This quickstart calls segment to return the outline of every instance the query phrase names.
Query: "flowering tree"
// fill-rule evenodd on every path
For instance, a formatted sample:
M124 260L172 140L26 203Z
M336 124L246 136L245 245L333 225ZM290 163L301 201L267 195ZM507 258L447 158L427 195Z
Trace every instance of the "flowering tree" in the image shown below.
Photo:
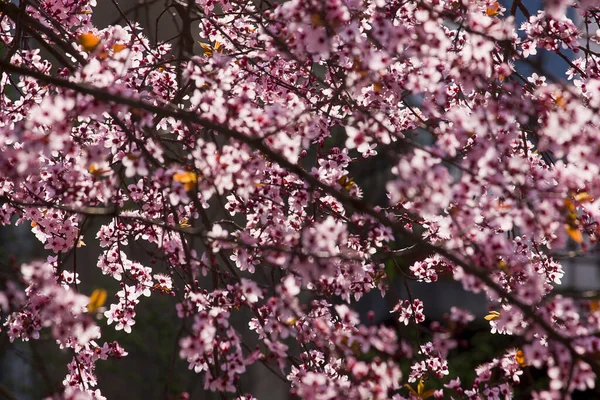
M171 295L182 325L175 353L200 375L205 389L250 399L238 382L249 366L258 362L289 383L291 393L305 399L511 398L526 370L538 370L548 377L531 393L534 399L569 398L573 392L592 389L600 372L600 307L597 301L571 298L555 293L564 273L559 260L569 244L580 255L592 250L600 234L600 54L593 49L600 41L596 1L547 0L543 10L533 14L518 0L505 7L492 0L292 0L284 2L223 0L171 1L165 11L180 13L180 33L173 41L152 43L134 21L99 29L91 23L96 0L0 0L0 87L0 221L5 225L27 224L48 252L47 259L28 263L1 277L0 305L5 318L2 332L12 341L35 340L48 331L60 347L73 354L59 398L103 398L95 373L96 362L128 355L119 343L102 341L105 331L141 329L135 315L149 296ZM452 307L446 326L421 334L428 310L407 291L405 299L389 292L392 274L433 285L440 279L459 281L466 292L485 293L490 303L489 323L492 334L513 336L515 345L477 368L475 381L456 375L447 356L456 343L452 335L474 319L467 311ZM103 251L94 265L121 285L101 311L107 292L82 293L77 264L64 261L75 257L97 217L104 221L94 234ZM360 321L354 302L372 290L392 299L394 320L417 334L399 335L397 328ZM376 156L386 161L386 204L374 202L349 173ZM570 83L561 82L531 60L541 50L561 55ZM245 341L246 333L229 322L250 314L244 325L260 343L252 348ZM141 245L156 261L146 265L124 248ZM424 255L405 269L397 261L411 253ZM519 73L518 62L536 70L530 77ZM579 23L566 17L566 7L575 7ZM515 27L514 16L524 14L528 22ZM201 44L195 43L191 32L199 28ZM565 48L577 53L573 61L564 55Z

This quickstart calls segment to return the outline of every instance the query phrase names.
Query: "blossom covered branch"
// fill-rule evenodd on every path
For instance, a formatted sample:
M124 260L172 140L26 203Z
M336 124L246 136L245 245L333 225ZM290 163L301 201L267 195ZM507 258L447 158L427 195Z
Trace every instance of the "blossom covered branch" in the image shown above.
M59 398L104 398L95 370L96 361L125 357L129 351L117 342L102 342L107 330L149 329L135 323L147 297L169 295L181 323L176 353L202 380L205 389L250 399L241 382L251 366L258 363L289 384L290 394L305 398L509 398L520 391L524 370L537 368L546 376L544 387L530 388L533 399L556 399L594 388L600 369L600 310L599 303L555 294L565 271L552 252L575 248L581 255L593 251L600 234L599 127L600 89L598 9L592 1L547 1L545 10L528 10L520 0L512 1L510 9L493 0L383 1L173 1L168 5L182 21L173 41L155 41L114 2L123 25L113 24L101 30L92 23L96 1L26 0L12 3L0 0L0 148L0 220L5 226L27 224L48 253L46 259L28 262L1 277L0 307L5 315L3 332L11 340L37 340L46 328L61 348L73 353ZM458 346L457 334L475 318L468 311L452 307L444 325L427 319L427 306L409 291L408 279L434 286L449 279L460 283L465 291L486 294L492 311L486 318L493 334L514 336L516 344L476 368L474 382L454 373L450 351ZM91 233L102 251L94 266L119 284L109 305L100 312L107 291L85 295L74 257ZM355 303L370 292L387 297L396 326L360 320ZM560 55L567 84L535 64L536 54L549 51ZM376 185L359 175L374 160L382 161ZM407 288L404 299L393 286L399 272ZM148 265L135 249L151 254L154 263ZM518 12L527 19L521 26L514 24Z

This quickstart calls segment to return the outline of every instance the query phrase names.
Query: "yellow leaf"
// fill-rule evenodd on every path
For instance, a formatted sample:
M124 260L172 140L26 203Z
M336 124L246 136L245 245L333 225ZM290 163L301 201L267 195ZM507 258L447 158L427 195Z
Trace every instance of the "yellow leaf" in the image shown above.
M504 260L500 259L498 262L498 268L506 272L507 272L508 268L508 266L506 262Z
M118 53L126 48L126 45L124 44L114 44L112 47L112 49L115 54Z
M173 180L184 184L186 191L192 190L195 186L197 181L197 177L196 173L187 171L189 172L187 172L175 173L173 176Z
M491 321L496 320L500 318L500 313L496 311L490 311L490 313L484 317L486 319L484 320Z
M90 296L90 301L87 307L89 312L92 312L102 307L106 300L107 296L107 291L104 289L95 289Z
M157 283L153 285L153 289L161 294L171 294L173 291L169 288L165 286L161 286L161 285Z
M135 122L139 121L144 115L144 111L141 109L132 107L131 109L130 107L131 116L131 120ZM127 156L130 159L135 159L140 158L131 153L128 153Z
M583 192L575 195L574 198L576 201L584 203L585 202L590 202L594 201L593 197L588 193L587 192Z
M518 349L516 353L515 358L516 362L522 367L528 366L528 364L526 364L525 359L524 352L520 349Z
M96 178L109 173L113 170L109 169L103 169L99 168L97 164L94 163L89 166L88 170L90 174Z
M212 56L213 52L213 51L212 47L208 44L204 43L199 43L205 55L210 56L208 57Z
M557 91L553 93L554 97L554 100L558 107L562 109L565 109L567 104L567 102L565 98L562 94L561 92Z
M574 212L576 208L575 204L574 203L571 199L564 199L564 206L566 210L570 212Z
M490 17L495 17L497 14L498 16L499 8L499 3L496 1L486 8L486 14Z
M406 387L413 396L417 396L418 398L418 394L417 391L416 391L408 384L403 385Z
M435 390L436 389L432 389L425 391L425 385L424 380L420 379L417 385L417 390L415 391L410 385L406 384L404 385L409 391L412 395L418 399L426 399L430 397L434 394Z
M570 224L565 224L565 229L567 233L571 239L578 243L582 243L583 241L583 236L581 232L577 227L569 225Z
M212 57L214 53L214 51L218 51L216 52L221 53L223 52L222 42L216 41L214 46L211 46L210 44L199 42L204 54L210 57Z
M101 40L99 36L96 35L91 32L90 32L79 35L77 39L79 43L83 48L85 50L89 52L95 49L98 44L99 44Z
M320 14L318 13L313 13L311 16L311 22L313 26L317 27L321 27L325 25L323 20Z
M418 384L417 387L417 391L420 396L423 393L425 385L422 379L420 379Z
M340 178L336 181L346 190L349 191L353 189L356 185L352 178L351 178L347 175L345 175Z

